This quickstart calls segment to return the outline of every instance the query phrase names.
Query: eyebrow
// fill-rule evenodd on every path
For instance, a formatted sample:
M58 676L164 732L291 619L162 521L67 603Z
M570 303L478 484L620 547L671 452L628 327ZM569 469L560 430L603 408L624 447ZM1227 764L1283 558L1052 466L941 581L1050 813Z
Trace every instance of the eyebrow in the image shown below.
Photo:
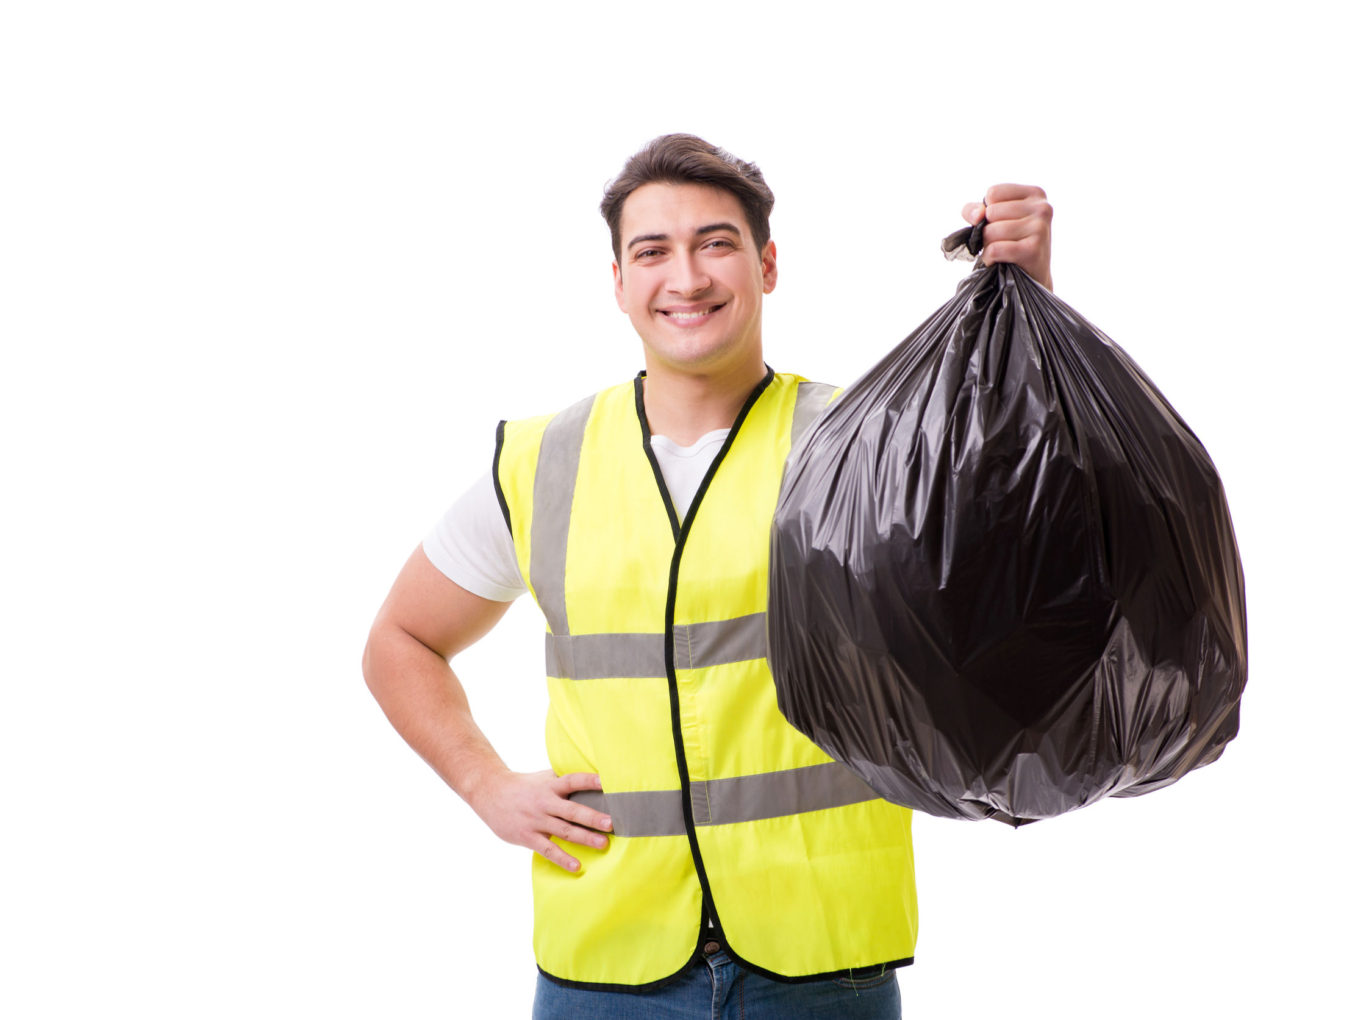
M728 222L720 222L702 226L693 231L697 237L712 233L724 231L733 233L735 236L742 237L741 232L735 224ZM653 242L663 242L671 239L669 235L661 233L638 235L630 240L626 246L627 252L638 244Z

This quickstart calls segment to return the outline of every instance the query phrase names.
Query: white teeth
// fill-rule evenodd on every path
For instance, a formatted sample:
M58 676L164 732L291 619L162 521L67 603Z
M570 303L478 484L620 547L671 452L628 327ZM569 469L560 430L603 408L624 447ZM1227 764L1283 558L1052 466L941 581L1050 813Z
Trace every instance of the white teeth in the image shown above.
M713 308L702 311L694 312L685 312L671 311L664 313L673 318L687 320L703 317L716 309Z

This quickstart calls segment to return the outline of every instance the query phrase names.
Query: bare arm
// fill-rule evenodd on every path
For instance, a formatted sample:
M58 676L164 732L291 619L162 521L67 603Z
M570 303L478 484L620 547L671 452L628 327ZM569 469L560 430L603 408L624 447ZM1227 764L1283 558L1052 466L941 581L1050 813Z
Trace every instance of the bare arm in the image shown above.
M579 862L548 837L553 836L583 845L605 848L611 824L606 816L567 799L570 792L601 788L598 776L582 772L558 777L553 772L519 773L509 770L474 720L463 688L448 660L483 636L501 619L509 604L484 599L461 588L434 567L419 547L407 561L374 622L363 657L363 672L370 690L397 731L501 839L530 848L562 867L576 870Z

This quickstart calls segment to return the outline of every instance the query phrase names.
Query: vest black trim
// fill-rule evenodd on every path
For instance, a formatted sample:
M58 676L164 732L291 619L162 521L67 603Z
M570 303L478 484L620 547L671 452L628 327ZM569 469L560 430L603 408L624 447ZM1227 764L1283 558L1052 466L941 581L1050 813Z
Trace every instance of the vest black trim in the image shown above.
M642 370L634 379L634 388L636 411L642 431L643 448L658 485L675 541L679 535L680 527L676 511L667 488L663 480L662 472L652 447L652 436L644 407L643 386L646 373Z
M722 939L717 939L728 956L743 968L760 976L786 984L800 984L844 978L861 979L914 964L914 957L858 968L853 968L802 976L786 976L752 965L734 953ZM675 982L706 955L699 945L693 954L678 971L666 977L650 983L638 985L578 981L561 978L546 971L538 965L537 970L543 977L560 986L585 990L630 993L642 993L656 990Z
M506 420L501 420L496 427L495 449L492 467L492 479L495 493L511 538L513 534L510 510L500 482L500 461L505 439Z
M676 543L671 562L665 609L665 669L667 674L676 764L680 781L684 822L696 872L702 889L703 904L711 925L710 930L699 929L694 952L699 953L704 942L712 938L724 945L726 941L714 902L697 837L691 797L691 784L681 732L681 708L676 676L674 629L678 579L682 553L696 515L707 490L751 409L773 379L775 374L770 368L745 401L695 494L676 536ZM656 461L650 451L656 480L672 513L671 500ZM646 418L642 418L645 434L649 432ZM643 401L638 407L643 415Z

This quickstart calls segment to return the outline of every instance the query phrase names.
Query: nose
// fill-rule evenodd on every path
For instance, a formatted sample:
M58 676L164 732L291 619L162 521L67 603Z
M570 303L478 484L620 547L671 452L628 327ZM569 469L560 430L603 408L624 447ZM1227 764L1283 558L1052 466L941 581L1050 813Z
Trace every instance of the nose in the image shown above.
M693 252L682 251L669 261L671 270L668 280L667 287L670 292L685 296L689 296L699 294L710 286L710 278Z

